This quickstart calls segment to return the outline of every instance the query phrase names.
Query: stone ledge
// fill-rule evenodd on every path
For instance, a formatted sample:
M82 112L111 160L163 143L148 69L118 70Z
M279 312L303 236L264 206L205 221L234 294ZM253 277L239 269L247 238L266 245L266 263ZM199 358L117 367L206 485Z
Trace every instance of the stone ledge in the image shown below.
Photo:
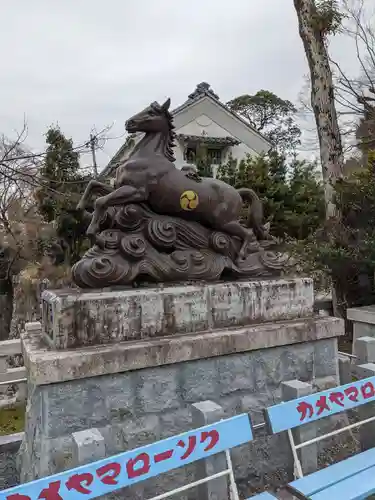
M24 432L19 432L21 433L15 433L13 434L0 436L0 452L8 451L9 450L18 449L20 446L24 437Z
M123 372L237 353L341 336L344 332L344 321L338 318L328 317L313 317L309 318L260 324L245 327L219 330L197 334L187 334L151 340L124 342L112 345L79 348L72 350L50 350L43 344L41 331L23 334L22 343L25 365L27 369L29 382L36 385L42 385Z
M369 324L375 324L375 305L369 305L371 306L366 306L355 308L351 308L347 309L347 319L351 320L351 321Z

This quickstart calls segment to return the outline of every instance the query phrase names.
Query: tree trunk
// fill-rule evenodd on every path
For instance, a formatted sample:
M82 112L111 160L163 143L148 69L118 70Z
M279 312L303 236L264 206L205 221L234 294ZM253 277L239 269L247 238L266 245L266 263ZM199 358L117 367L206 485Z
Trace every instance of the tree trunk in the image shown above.
M10 330L13 311L13 299L14 297L12 279L0 279L0 341L9 339Z
M326 45L325 34L322 30L323 23L319 23L319 14L316 7L315 0L294 0L294 5L297 13L299 25L299 31L304 47L310 71L311 85L311 101L316 123L319 142L325 196L326 212L326 220L339 223L341 219L341 213L335 203L335 184L337 180L343 177L343 166L344 162L342 145L335 105L333 81ZM336 284L335 276L333 278L334 287L333 294L333 308L335 316L344 317L345 313L343 290ZM330 239L334 238L331 232Z
M342 145L334 99L334 90L331 70L325 42L325 36L319 27L317 10L315 0L293 0L298 18L300 36L303 42L305 51L309 66L311 81L311 102L315 117L320 147L320 155L324 182L326 209L326 219L334 217L340 220L340 214L334 202L334 191L335 182L343 176L343 156Z

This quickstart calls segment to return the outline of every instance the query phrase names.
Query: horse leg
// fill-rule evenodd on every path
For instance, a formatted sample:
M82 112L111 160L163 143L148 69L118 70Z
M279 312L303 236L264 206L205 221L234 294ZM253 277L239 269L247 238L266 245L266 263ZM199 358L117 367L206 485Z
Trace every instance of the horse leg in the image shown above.
M86 207L87 201L94 191L99 194L104 195L111 193L114 189L112 187L96 180L90 180L77 206L77 210L84 210Z
M92 220L87 230L87 235L95 237L99 231L101 219L105 211L109 207L127 204L133 202L139 202L147 200L146 190L133 187L129 185L124 185L117 189L110 192L104 196L98 198L95 202L95 208Z
M225 232L233 236L240 238L243 242L238 255L238 260L242 260L244 259L247 246L253 239L253 235L252 231L247 228L243 226L237 221L232 221L225 224L220 227L220 231Z

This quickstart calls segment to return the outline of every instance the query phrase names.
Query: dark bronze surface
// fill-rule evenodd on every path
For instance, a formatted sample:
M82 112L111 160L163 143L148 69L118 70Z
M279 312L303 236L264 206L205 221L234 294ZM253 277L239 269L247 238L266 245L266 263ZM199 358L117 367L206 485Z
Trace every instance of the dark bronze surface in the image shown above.
M193 280L200 279L211 280L219 278L225 270L237 277L269 275L281 270L285 259L279 255L269 253L264 249L276 244L263 225L262 203L254 191L248 188L236 189L220 180L200 177L188 169L178 170L175 166L173 152L175 134L168 99L162 106L155 102L125 123L128 133L144 132L144 136L124 163L118 166L114 188L94 180L90 182L78 206L81 210L85 209L89 197L95 193L101 196L95 201L95 210L87 232L95 244L73 268L74 281L81 287L95 288L119 284L130 284L141 277L159 281ZM244 199L251 203L247 226L242 225L238 222Z

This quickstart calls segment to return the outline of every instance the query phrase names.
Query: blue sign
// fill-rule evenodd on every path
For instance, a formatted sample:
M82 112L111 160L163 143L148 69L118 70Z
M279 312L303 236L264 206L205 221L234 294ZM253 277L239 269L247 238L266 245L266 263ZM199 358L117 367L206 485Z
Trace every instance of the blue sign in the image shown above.
M272 432L275 433L298 427L303 424L309 423L334 414L357 407L370 402L375 401L375 376L365 379L300 398L279 404L266 409L265 414L266 419L271 428Z
M15 487L0 492L0 500L76 500L80 498L90 499L98 497L177 468L245 443L253 439L250 421L248 414L243 414L148 445L137 449L119 454L99 461Z

